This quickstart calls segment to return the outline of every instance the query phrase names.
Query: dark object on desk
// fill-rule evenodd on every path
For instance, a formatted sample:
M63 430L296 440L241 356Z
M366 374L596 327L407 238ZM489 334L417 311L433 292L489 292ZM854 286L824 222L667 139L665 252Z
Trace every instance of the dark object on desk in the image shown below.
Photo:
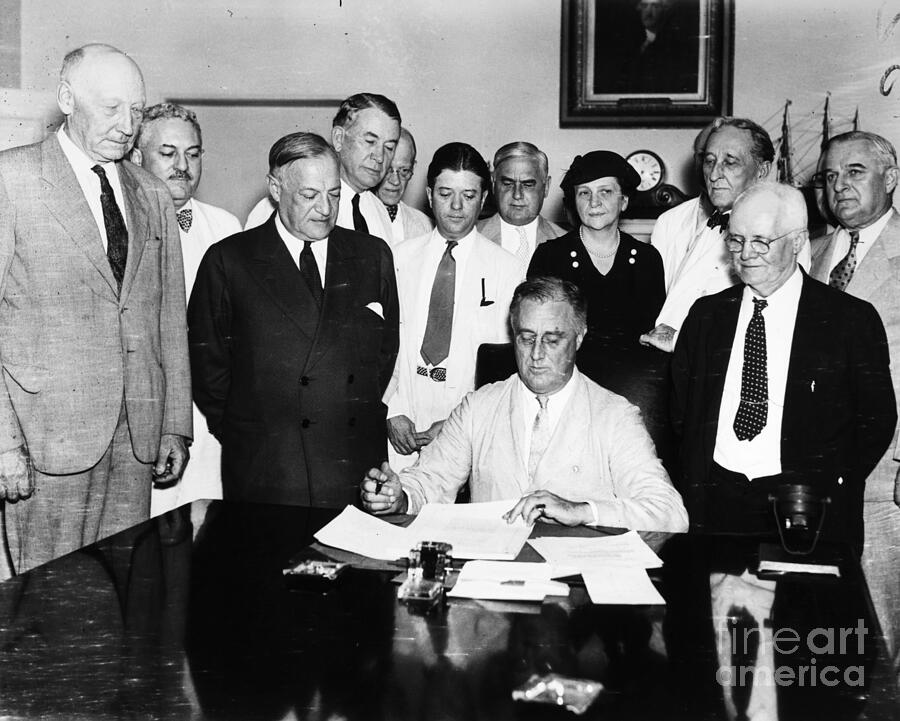
M808 555L814 551L818 542L829 504L831 500L830 496L822 495L817 488L804 484L781 484L774 494L769 495L782 546L787 553L793 555Z

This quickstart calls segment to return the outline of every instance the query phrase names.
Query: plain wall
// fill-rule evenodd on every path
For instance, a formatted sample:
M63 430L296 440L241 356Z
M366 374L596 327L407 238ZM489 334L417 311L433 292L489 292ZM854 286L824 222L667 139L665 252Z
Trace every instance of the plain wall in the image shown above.
M658 152L668 167L667 181L691 192L697 191L688 163L696 128L630 128L562 129L558 126L561 4L553 0L265 0L231 2L150 0L138 4L101 0L81 0L77 3L25 2L21 9L21 86L27 91L44 91L51 100L60 61L67 50L88 42L107 41L130 53L144 70L150 104L165 98L321 100L341 98L358 91L382 92L396 101L419 146L419 167L406 198L418 206L424 202L424 173L432 151L449 140L469 141L489 159L498 146L515 138L534 141L549 154L554 186L545 209L552 218L561 215L561 193L556 186L573 155L602 147L624 154L643 147ZM736 0L733 113L758 120L778 139L784 100L790 98L798 170L807 174L817 155L823 102L829 90L835 131L846 129L858 105L862 127L898 140L895 129L900 90L885 97L878 92L883 71L900 59L900 39L888 22L900 12L900 0ZM266 152L276 137L277 115L257 124L242 114L240 122L222 122L221 109L214 109L203 138L208 151L199 197L229 208L242 218L262 190ZM306 110L284 108L283 134L299 127L328 135L327 112L305 116ZM196 106L203 124L205 106ZM324 127L302 127L307 123L321 123Z

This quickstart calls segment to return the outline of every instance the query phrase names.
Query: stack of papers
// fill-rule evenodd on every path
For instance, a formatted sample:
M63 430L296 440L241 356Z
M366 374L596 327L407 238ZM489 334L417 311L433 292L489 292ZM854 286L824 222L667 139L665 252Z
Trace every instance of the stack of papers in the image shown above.
M412 547L422 541L448 542L453 546L452 557L460 559L480 559L513 560L520 552L531 531L521 518L509 525L501 516L514 505L507 501L487 503L459 504L427 504L409 527L404 528L390 524L351 506L346 507L335 519L320 530L315 537L320 543L376 559L389 560L407 557Z
M545 563L525 563L475 560L467 562L463 567L453 588L447 595L451 597L512 601L543 601L546 596L568 596L570 587L565 583L551 580L553 576L567 575L565 571L560 573L553 565Z
M580 571L590 598L594 604L664 605L665 601L653 585L646 573L646 568L657 568L663 565L661 560L636 532L630 531L620 535L604 537L582 538L567 537L563 538L545 537L530 540L529 544L551 564L567 564L575 566Z

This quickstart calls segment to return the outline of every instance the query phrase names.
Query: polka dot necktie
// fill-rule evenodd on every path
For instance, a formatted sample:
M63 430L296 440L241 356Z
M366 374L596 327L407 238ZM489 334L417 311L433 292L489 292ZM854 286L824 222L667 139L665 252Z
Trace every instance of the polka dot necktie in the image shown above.
M385 206L388 212L392 224L395 220L398 212L398 204L391 205L387 204Z
M767 419L768 386L767 371L767 350L764 318L762 312L767 306L767 300L753 297L754 306L753 313L745 334L744 355L741 382L740 402L733 424L733 428L738 440L753 440L765 426Z
M858 231L850 231L850 247L847 254L835 267L831 272L829 279L829 285L839 290L844 291L848 285L855 271L857 264L856 252L859 239L859 235Z

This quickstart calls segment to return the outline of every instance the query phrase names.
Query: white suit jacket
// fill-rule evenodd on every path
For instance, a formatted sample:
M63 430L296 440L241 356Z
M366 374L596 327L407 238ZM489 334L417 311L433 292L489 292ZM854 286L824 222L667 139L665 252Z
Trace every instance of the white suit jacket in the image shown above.
M573 501L595 501L601 525L646 530L685 532L689 526L685 507L656 454L655 447L641 419L639 410L626 400L579 374L573 392L536 470L533 484L529 481L526 467L518 375L468 394L448 418L437 438L424 448L416 464L400 472L400 482L409 499L410 513L417 513L425 502L453 503L460 487L470 478L471 501L516 500L528 492L545 489Z
M426 430L434 421L445 419L463 396L474 388L477 348L482 344L509 341L508 311L514 288L524 279L524 269L516 257L475 232L465 242L473 242L463 273L457 274L451 340L448 358L440 364L447 369L446 382L438 383L417 374L417 367L423 364L420 354L421 341L427 322L429 296L435 273L422 270L431 254L444 247L445 240L435 231L426 235L402 242L393 249L400 304L400 348L391 383L383 399L388 405L388 418L399 415L409 416L419 430ZM441 401L436 404L430 390L440 395Z
M190 449L190 460L180 482L167 488L154 487L151 493L151 516L155 516L197 499L217 499L222 497L221 470L221 446L209 431L204 417L197 406L193 403L194 440ZM192 198L184 207L192 209L192 223L187 234L179 227L185 278L185 287L188 298L193 287L199 265L207 249L217 241L241 231L241 225L237 218L228 211Z

